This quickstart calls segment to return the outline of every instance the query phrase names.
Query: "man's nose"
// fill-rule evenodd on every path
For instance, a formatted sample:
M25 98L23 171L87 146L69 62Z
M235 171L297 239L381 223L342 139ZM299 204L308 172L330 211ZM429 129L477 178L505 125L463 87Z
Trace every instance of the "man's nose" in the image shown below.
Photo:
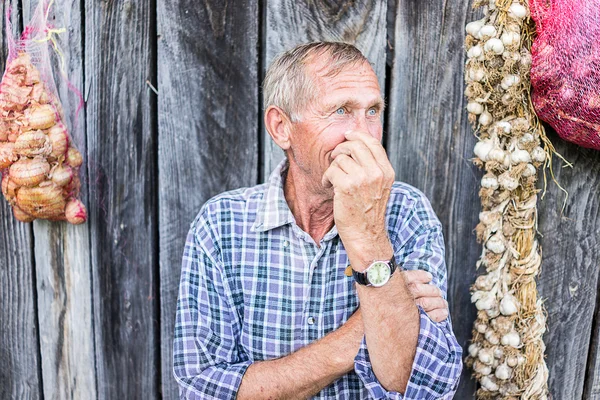
M367 120L365 115L361 113L359 113L354 119L354 130L366 132L370 132L368 130Z

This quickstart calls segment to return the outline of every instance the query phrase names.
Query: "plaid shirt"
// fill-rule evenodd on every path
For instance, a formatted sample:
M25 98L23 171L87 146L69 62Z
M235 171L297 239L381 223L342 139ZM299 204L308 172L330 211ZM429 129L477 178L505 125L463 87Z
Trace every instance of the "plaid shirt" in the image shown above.
M267 360L285 356L318 339L341 326L359 306L353 280L344 274L348 258L335 226L323 237L318 247L309 235L298 227L284 197L282 175L287 167L285 159L271 175L267 184L221 193L207 202L191 225L184 251L174 339L174 374L179 385L181 399L234 399L246 370L254 361ZM419 306L420 326L417 350L405 395L386 391L379 383L372 370L364 337L355 361L355 369L323 389L315 398L334 399L390 398L395 399L450 399L456 390L462 366L462 350L453 334L450 319L435 324ZM423 269L433 274L433 284L441 289L445 298L447 284L442 228L425 195L405 183L394 182L386 215L389 234L397 262L405 269Z

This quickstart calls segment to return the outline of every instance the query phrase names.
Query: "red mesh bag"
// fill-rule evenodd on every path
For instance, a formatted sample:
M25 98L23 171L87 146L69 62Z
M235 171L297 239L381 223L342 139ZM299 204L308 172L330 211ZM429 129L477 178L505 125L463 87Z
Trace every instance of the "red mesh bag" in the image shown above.
M79 169L83 161L82 156L74 146L66 124L63 111L54 80L50 52L52 47L61 58L62 54L53 35L60 32L48 23L48 9L52 2L40 0L33 15L20 38L13 39L9 8L6 15L6 31L9 53L4 74L0 83L0 170L2 174L2 193L13 209L14 215L20 221L29 222L35 219L64 220L74 224L84 223L87 218L86 208L78 198L80 188Z
M540 119L545 121L564 139L585 147L600 150L600 3L594 0L529 0L531 15L536 25L537 36L533 43L531 51L532 55L531 78L533 104Z

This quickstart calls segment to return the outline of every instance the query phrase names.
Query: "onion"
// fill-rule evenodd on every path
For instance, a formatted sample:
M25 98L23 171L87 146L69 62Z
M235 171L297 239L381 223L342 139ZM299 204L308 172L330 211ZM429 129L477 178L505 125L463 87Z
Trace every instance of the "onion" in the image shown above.
M33 106L27 109L25 113L25 125L29 127L29 129L34 130L41 129L45 129L49 128L55 124L56 120L56 113L51 105L47 104L36 106L38 107Z
M14 152L22 156L33 157L37 155L49 155L51 151L51 145L48 136L40 130L35 131L30 131L22 133L16 140L14 144Z
M76 168L82 165L83 160L82 157L81 153L76 149L74 147L70 147L68 150L67 155L67 161L69 165Z
M9 175L12 181L14 181L17 185L30 187L38 184L45 180L46 177L50 170L50 166L46 160L42 157L37 157L33 159L23 158L11 165L9 171Z
M68 222L72 224L79 224L84 223L87 219L87 213L85 207L81 201L77 199L71 199L67 204L65 210L65 215Z
M50 141L52 149L51 156L57 159L65 154L68 148L68 135L66 130L63 124L56 124L48 130L48 137Z
M17 161L18 157L14 152L14 144L9 142L0 143L0 169L4 169L10 167L13 162Z

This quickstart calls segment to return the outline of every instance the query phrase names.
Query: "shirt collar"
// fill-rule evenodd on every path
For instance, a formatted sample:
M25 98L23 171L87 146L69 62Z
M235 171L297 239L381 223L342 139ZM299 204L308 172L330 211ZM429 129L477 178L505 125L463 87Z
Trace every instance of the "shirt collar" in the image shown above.
M260 232L273 229L296 221L288 205L284 195L284 181L289 165L287 159L283 159L277 166L271 174L268 180L266 194L259 205L255 222L253 226L253 230Z

